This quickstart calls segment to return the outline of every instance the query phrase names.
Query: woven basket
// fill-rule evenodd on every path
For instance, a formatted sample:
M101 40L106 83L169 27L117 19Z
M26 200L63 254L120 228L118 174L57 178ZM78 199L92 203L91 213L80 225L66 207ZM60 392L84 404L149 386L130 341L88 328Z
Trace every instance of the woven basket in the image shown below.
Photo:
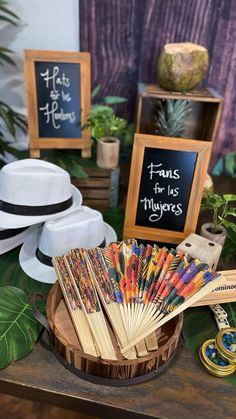
M82 351L68 311L58 282L57 281L51 289L47 299L46 308L47 320L51 330L54 349L56 349L55 353L64 366L81 377L97 383L115 385L128 385L144 381L161 372L173 357L179 340L184 315L180 314L157 330L157 334L159 349L148 353L148 355L132 360L126 360L120 355L119 361L113 361L105 360L88 355ZM117 342L114 337L113 342ZM117 352L119 351L117 346Z

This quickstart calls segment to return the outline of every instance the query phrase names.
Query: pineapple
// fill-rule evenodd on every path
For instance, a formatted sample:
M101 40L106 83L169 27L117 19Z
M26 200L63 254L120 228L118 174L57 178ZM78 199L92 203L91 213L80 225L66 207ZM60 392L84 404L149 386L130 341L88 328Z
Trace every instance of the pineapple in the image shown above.
M156 108L154 116L156 127L155 133L159 135L173 137L183 137L185 129L185 119L187 115L191 112L191 105L189 101L185 100L160 99Z

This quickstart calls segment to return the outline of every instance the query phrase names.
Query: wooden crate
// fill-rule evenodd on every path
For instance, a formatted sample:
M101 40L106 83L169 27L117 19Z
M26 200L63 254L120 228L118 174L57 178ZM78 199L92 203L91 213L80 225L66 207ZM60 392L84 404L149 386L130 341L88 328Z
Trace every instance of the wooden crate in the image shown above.
M89 177L85 179L72 178L71 180L72 184L78 187L83 197L83 204L100 211L104 210L111 207L117 207L118 203L119 187L119 180L120 168L111 169L91 168L85 168L86 172L88 173Z
M199 89L193 90L185 94L177 92L169 92L160 88L158 85L150 85L139 83L138 86L138 93L136 119L136 133L156 134L155 121L153 117L155 108L159 99L178 99L191 101L192 110L186 118L185 123L186 129L184 135L185 138L192 139L196 139L204 141L213 141L215 138L221 115L223 98L211 88Z

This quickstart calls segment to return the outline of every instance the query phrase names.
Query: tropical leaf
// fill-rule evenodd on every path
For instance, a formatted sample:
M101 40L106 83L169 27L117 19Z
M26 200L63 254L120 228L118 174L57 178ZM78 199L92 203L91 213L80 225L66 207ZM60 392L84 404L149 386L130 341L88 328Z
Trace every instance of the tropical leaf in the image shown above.
M90 115L92 117L94 117L98 115L104 114L108 115L112 115L114 114L114 110L109 106L102 105L98 104L94 104L96 105L92 105Z
M39 293L47 295L52 285L47 284L34 280L24 273L19 264L19 253L20 247L18 247L0 256L0 286L12 286L20 288L28 294L34 294Z
M7 7L8 3L7 1L1 0L0 3L0 12L3 12L3 16L2 13L0 16L3 17L7 16L15 19L14 21L12 18L10 22L11 23L15 25L17 25L16 24L15 20L19 20L21 20L20 19L17 14L16 14L13 12Z
M5 286L0 288L0 364L0 368L4 368L12 362L22 358L29 354L32 351L34 342L36 341L41 331L42 327L35 319L28 301L26 294L18 288Z
M236 228L235 230L231 229L228 229L227 232L227 236L223 248L221 256L224 261L226 261L226 263L230 263L231 262L235 264L236 258Z
M218 330L213 314L207 306L203 306L189 309L185 311L184 316L184 322L182 331L182 335L184 340L185 346L194 354L198 357L198 352L200 347L205 340L216 337ZM232 303L222 304L222 306L227 313L229 322L232 327L236 327L236 302ZM235 386L236 386L236 376L235 374L229 378L225 378L228 382Z
M101 85L97 85L93 90L91 94L91 98L93 99L97 96L101 89Z
M8 130L11 134L11 135L15 137L16 129L14 128L19 127L25 134L27 130L27 125L26 120L22 115L14 111L5 103L1 101L0 102L0 116L4 121Z
M4 65L2 64L6 63L10 64L14 66L16 65L13 59L8 55L14 52L6 48L2 47L0 47L0 65Z
M88 175L82 167L82 166L78 164L76 160L71 160L70 162L69 171L71 176L74 177L81 179L85 179L88 178Z
M110 208L104 211L103 212L103 217L104 221L111 225L113 227L116 232L118 240L122 240L123 233L124 217L125 214L124 209L118 208Z
M127 102L127 98L122 97L118 96L107 96L103 98L104 103L108 105L113 105Z

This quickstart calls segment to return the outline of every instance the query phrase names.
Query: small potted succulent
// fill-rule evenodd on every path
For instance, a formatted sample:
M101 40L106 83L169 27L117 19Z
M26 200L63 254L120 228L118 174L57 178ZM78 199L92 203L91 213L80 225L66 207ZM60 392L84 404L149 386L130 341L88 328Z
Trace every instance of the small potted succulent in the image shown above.
M202 236L220 244L223 247L227 233L230 230L236 232L236 224L231 221L229 221L230 217L236 217L236 207L232 206L232 202L236 201L236 195L225 194L223 196L210 192L202 199L201 208L204 209L208 209L213 211L213 217L212 222L203 224L201 227L201 234Z

